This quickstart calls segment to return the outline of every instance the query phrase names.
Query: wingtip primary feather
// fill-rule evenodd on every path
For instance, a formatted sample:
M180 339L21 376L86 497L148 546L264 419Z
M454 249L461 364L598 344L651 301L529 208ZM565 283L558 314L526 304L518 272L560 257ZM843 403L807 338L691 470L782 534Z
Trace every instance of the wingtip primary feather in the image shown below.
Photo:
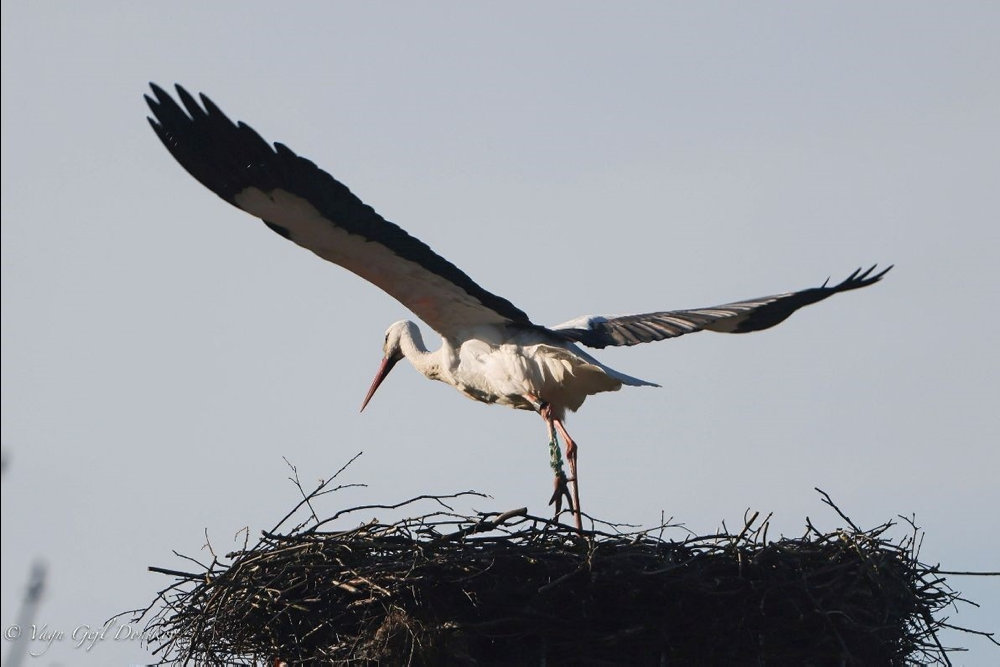
M894 267L893 263L886 268L881 271L871 278L871 280L876 282L881 280L883 276L884 276ZM878 265L874 265L873 268Z
M159 85L154 82L149 82L150 89L151 89L158 100L161 100L165 97L169 97L165 91Z
M161 96L163 91L153 83L149 83L155 99L148 94L144 94L143 98L151 112L152 112L155 116L162 105Z
M174 84L177 94L189 116L193 119L206 116L205 110L198 104L196 100L184 87L179 84Z
M229 120L228 118L214 102L204 93L200 93L199 98L204 108L208 115L220 117Z
M880 281L895 265L890 265L886 268L872 275L878 266L877 262L866 269L859 267L843 280L832 287L828 287L829 278L821 285L819 289L831 290L835 292L850 290L868 286Z
M157 106L154 100L153 100L147 95L143 95L144 99L150 111L155 115L156 113ZM153 118L147 116L147 118L151 123L154 122Z

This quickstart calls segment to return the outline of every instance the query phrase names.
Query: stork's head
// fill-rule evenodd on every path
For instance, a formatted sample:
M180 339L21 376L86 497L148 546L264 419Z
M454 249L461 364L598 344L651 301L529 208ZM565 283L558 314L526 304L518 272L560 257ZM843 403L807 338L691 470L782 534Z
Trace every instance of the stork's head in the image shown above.
M404 320L397 322L390 326L386 332L383 347L383 358L376 374L361 407L361 411L363 411L380 385L398 361L402 359L404 355L402 349L401 342L404 332L408 332L413 323Z

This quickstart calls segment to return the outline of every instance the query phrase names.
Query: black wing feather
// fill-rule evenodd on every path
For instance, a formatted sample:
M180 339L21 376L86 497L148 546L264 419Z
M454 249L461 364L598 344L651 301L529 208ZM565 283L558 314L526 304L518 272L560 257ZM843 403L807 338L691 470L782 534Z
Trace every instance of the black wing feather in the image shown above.
M731 333L745 333L770 328L782 322L797 310L841 292L862 288L878 282L893 266L874 274L875 265L866 270L858 269L840 283L829 287L829 279L819 287L700 309L669 311L614 317L592 317L567 323L553 328L554 332L566 339L596 348L611 346L626 346L666 339L703 330Z
M466 274L395 224L385 220L341 183L307 159L299 156L283 144L275 143L273 147L245 123L234 123L205 95L199 95L200 103L180 85L176 86L179 104L159 86L150 83L153 95L144 97L154 117L148 121L164 145L179 163L197 180L229 203L240 208L235 197L250 188L265 192L284 191L308 201L331 225L385 247L396 255L453 284L456 290L467 295L493 313L492 317L512 324L533 327L527 315L508 301L483 289ZM402 298L392 292L392 286L380 285L423 317L418 300ZM297 241L279 221L264 220L270 228L285 237ZM425 318L433 327L436 323L432 314Z

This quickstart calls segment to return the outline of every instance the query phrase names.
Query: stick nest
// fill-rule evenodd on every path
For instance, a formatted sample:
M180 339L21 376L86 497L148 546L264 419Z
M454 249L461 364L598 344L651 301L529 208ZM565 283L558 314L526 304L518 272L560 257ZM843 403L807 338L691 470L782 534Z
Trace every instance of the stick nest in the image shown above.
M885 536L893 521L867 531L858 528L823 494L849 528L822 532L808 521L802 537L767 540L767 520L753 514L739 532L665 540L664 529L633 531L606 524L581 536L568 526L518 510L458 517L446 503L459 496L422 496L397 505L354 507L321 521L315 515L283 534L277 529L324 490L325 481L258 542L189 572L152 568L174 579L146 611L149 642L163 660L217 665L238 662L447 665L535 664L558 665L653 664L949 664L935 633L945 623L934 616L958 598L935 568L918 562L919 533L910 521L906 536L893 542ZM429 501L434 509L390 524L372 520L347 530L326 530L333 520L381 509L425 507Z

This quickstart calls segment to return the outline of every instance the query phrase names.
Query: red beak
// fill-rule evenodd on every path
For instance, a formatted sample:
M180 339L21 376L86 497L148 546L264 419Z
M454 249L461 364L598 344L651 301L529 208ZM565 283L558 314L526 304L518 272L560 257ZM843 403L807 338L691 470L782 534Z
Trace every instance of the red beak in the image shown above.
M381 363L364 400L361 407L362 413L382 382L387 376L399 359L398 357L384 357Z

